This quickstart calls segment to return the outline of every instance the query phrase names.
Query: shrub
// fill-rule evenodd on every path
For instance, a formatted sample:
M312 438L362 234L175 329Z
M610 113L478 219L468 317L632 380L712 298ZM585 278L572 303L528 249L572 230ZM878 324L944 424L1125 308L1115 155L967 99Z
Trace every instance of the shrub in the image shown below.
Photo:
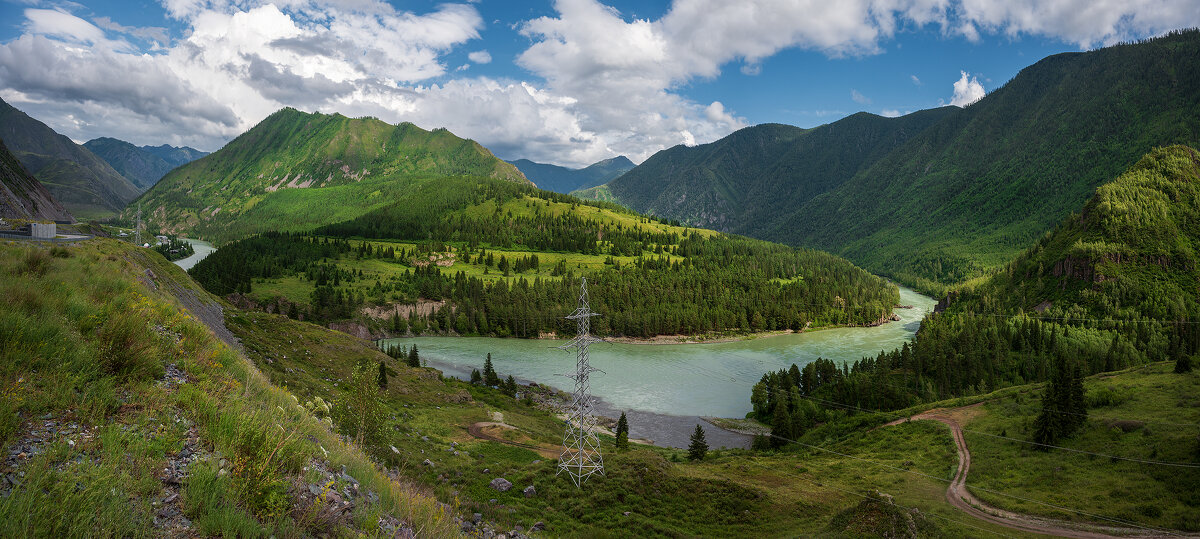
M123 380L157 378L162 376L164 368L152 344L152 336L141 317L127 313L122 313L117 315L110 315L97 332L97 359L104 372Z

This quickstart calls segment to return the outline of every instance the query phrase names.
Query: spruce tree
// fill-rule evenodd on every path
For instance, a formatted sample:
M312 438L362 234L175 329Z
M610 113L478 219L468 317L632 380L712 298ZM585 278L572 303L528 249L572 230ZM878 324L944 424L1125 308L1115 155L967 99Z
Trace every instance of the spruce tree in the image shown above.
M695 430L691 436L688 451L688 456L689 460L701 460L705 458L708 449L708 445L705 439L705 435L703 430L698 423Z
M482 384L483 378L479 370L477 369L472 369L470 380L471 385L478 385Z
M409 351L407 364L411 367L420 367L421 365L417 346L415 342Z
M616 445L617 449L622 450L628 449L628 424L626 415L623 411L617 423L616 432Z
M382 361L380 361L378 367L378 374L377 383L380 390L386 390L388 382L387 371L386 364Z
M1192 368L1192 364L1190 358L1185 354L1180 354L1176 359L1174 371L1175 373L1180 374L1191 372Z
M794 437L794 433L792 429L792 422L786 399L782 399L776 404L771 423L772 428L771 433L772 445L775 447L782 447L791 441Z
M517 386L516 382L512 375L509 375L506 379L503 385L504 392L511 397L515 397Z
M482 372L485 384L490 387L495 386L499 386L501 381L493 366L490 353L488 353L486 357L484 368Z

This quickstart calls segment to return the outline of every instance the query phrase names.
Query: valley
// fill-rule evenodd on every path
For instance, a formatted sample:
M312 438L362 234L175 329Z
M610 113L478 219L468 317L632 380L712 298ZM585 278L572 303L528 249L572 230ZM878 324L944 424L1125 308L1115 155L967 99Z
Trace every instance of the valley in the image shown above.
M785 53L738 49L743 80L720 76L722 61L700 58L729 35L693 23L738 23L736 11L685 21L705 38L676 41L686 5L677 0L658 21L596 3L552 5L563 20L577 10L607 24L603 31L545 16L508 27L521 40L538 41L513 59L506 48L449 52L490 26L475 3L440 6L434 23L389 4L360 20L405 31L367 30L348 68L335 55L311 56L362 4L307 16L285 37L254 33L290 28L295 5L228 6L250 44L221 69L241 82L182 83L154 101L135 96L140 112L94 111L103 102L42 94L5 63L14 46L44 47L66 39L44 25L64 22L96 31L70 42L77 61L112 31L110 61L154 40L137 62L197 62L223 14L183 15L189 6L165 6L192 59L146 30L36 7L21 11L35 40L1 41L0 119L0 537L487 537L1193 537L1200 530L1200 28L1106 34L1045 55L1012 30L1007 44L985 55L963 27L992 38L1003 28L977 19L928 43L908 41L928 24L878 8L879 35L952 56L1030 55L1004 84L964 69L950 99L922 94L922 74L882 70L874 55L905 56L899 45ZM773 63L844 62L845 54L879 84L847 88L858 113L775 102L772 118L808 118L802 127L738 116L757 105L708 98L762 83L764 104L813 82L780 83ZM599 60L579 62L576 30L612 36ZM638 69L641 44L655 49L652 72L620 84L622 70ZM492 77L510 62L546 83ZM303 75L278 69L282 58L309 58ZM920 108L884 101L885 89L923 104ZM158 121L176 93L183 117ZM585 463L603 460L602 472L577 481ZM233 99L269 81L275 93ZM429 42L410 49L387 40L419 38ZM970 5L940 15L962 23ZM323 101L301 93L317 79ZM761 37L761 21L736 34ZM461 39L446 32L466 17Z

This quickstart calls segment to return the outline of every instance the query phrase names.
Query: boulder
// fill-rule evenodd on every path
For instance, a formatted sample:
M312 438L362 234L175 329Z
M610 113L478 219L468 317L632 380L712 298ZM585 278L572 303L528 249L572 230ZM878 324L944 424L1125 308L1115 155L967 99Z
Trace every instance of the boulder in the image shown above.
M536 488L532 485L528 485L523 491L524 496L527 498L531 498L536 496Z
M502 478L494 478L490 483L490 487L500 492L506 492L512 488L512 483L506 479Z

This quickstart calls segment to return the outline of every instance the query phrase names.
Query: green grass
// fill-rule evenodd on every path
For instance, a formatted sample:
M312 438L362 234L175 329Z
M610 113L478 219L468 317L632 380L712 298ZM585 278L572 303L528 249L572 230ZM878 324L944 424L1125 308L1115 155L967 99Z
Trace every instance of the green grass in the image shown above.
M453 524L431 499L389 478L359 450L342 442L310 414L298 408L291 395L272 384L182 307L174 295L200 294L201 301L213 302L178 268L157 255L114 240L95 240L53 251L9 242L0 245L0 318L0 446L6 451L46 417L78 425L80 434L52 436L46 450L14 471L24 473L21 485L0 501L0 536L142 536L155 532L150 520L167 487L158 476L168 457L181 449L186 431L194 424L202 449L229 461L218 481L205 477L202 463L183 485L183 504L188 515L204 534L293 536L311 533L315 524L296 517L289 508L296 501L289 486L304 476L302 467L318 458L329 470L345 468L378 496L378 502L361 502L337 534L375 530L373 519L387 512L432 535L445 535ZM189 382L172 392L156 381L171 362L188 374Z
M964 427L984 434L965 432L966 439L972 454L972 466L968 484L1147 526L1200 532L1200 473L1196 469L1147 464L1059 450L1041 451L1030 445L991 436L1003 434L1022 440L1031 440L1032 424L1041 407L1040 390L1029 390L985 404L986 413ZM1195 396L1200 390L1200 374L1173 374L1173 363L1156 363L1134 371L1088 378L1084 386L1090 400L1105 395L1114 405L1089 407L1089 421L1079 433L1060 444L1075 450L1144 460L1200 464L1200 442L1195 434L1200 423L1200 409L1195 406ZM1073 520L1088 519L1076 514L975 489L974 493L982 500L1011 510Z

